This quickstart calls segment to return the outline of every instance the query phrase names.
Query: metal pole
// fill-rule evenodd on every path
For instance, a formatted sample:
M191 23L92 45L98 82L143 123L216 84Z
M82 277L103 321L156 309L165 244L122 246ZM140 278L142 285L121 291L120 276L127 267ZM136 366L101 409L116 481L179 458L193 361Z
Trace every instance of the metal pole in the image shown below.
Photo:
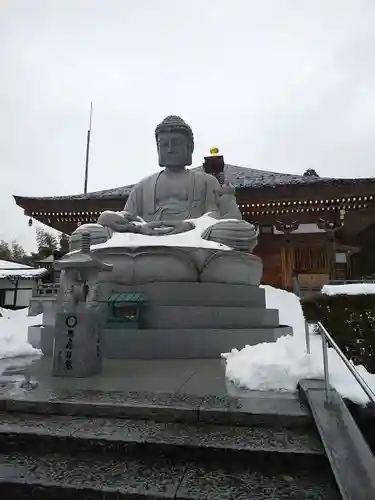
M309 324L306 320L305 323L305 334L306 346L306 350L307 354L310 354L311 351L310 346L310 339Z
M92 103L91 101L90 107L90 111L89 126L87 134L86 154L85 165L85 169L84 190L84 194L87 194L88 180L88 170L89 162L90 144L91 134L92 116L93 106L92 108Z
M330 402L329 401L329 376L328 355L328 345L327 340L324 334L324 333L321 334L322 342L323 359L324 375L325 391L326 399L326 403Z

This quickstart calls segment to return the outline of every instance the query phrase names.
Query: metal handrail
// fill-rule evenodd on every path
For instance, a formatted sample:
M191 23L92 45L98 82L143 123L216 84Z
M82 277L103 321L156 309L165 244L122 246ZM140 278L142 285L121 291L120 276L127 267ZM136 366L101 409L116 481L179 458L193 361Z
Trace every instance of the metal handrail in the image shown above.
M329 402L329 375L328 352L328 343L334 349L350 372L372 403L375 404L375 393L363 378L358 371L345 355L320 321L309 323L317 326L322 339L323 359L326 402ZM306 348L308 353L310 353L310 347L309 340L307 340L308 334L306 331ZM308 324L306 327L308 332Z

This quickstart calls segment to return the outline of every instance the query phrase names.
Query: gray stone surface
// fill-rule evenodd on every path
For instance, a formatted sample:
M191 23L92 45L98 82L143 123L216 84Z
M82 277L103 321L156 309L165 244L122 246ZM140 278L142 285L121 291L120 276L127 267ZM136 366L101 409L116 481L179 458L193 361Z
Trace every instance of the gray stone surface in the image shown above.
M303 463L308 466L326 466L327 462L317 435L300 428L293 429L283 428L276 425L270 427L260 426L242 427L219 425L202 425L199 421L188 424L178 422L113 418L56 416L25 414L0 414L0 445L2 452L21 451L28 453L42 452L47 454L51 452L68 453L76 456L81 453L100 454L120 453L121 455L139 453L146 457L156 451L171 456L179 456L193 460L204 458L208 460L220 458L227 460L242 458L249 466L271 461L277 465L281 461L293 461L297 456L299 465Z
M302 380L299 384L300 397L309 408L313 417L328 458L339 489L344 500L354 499L359 500L372 500L375 496L375 459L361 432L339 394L332 387L329 394L329 402L326 401L324 380Z
M159 305L190 306L198 305L205 306L227 306L246 307L265 308L265 290L257 286L242 285L221 283L165 282L159 282L133 286L123 286L119 287L119 291L136 291L144 293L148 300L153 304Z
M197 170L186 170L186 166L191 165L194 146L193 131L179 116L169 116L158 125L155 132L160 165L164 170L141 181L132 189L122 212L105 211L100 216L96 225L82 225L72 235L72 250L80 247L80 251L70 253L56 264L63 270L56 305L57 314L69 314L73 319L80 306L83 313L78 328L82 325L81 343L66 338L67 331L60 318L55 328L54 359L53 368L55 376L93 376L100 367L100 354L95 366L91 338L94 332L99 340L103 332L103 339L98 342L106 357L147 359L160 358L215 358L225 352L261 342L272 342L282 335L291 333L287 327L279 327L278 311L265 309L264 292L254 293L254 287L260 284L263 269L261 259L251 253L257 242L258 230L243 219L235 200L234 191L219 168L213 175ZM148 286L151 296L147 297L147 289L141 306L137 306L137 329L129 329L127 323L122 330L117 320L107 324L114 328L103 331L109 293L116 292L132 287L132 291L141 292L135 288ZM214 248L195 247L158 244L159 235L180 233L193 230L196 219L208 213L215 219L224 219L214 223L201 234L202 238L227 246ZM150 241L149 246L138 246L134 243L90 247L91 242L105 241L113 232L140 233ZM42 353L50 353L50 341L45 335L40 335ZM75 371L80 364L70 362L72 343L75 347L75 357L82 360L80 371ZM186 283L175 294L165 286L173 282L175 291L179 283ZM217 283L219 296L215 299L215 287ZM32 341L35 346L38 340L36 334ZM243 297L238 294L242 284ZM90 344L86 352L84 348L86 342ZM29 336L37 333L33 328ZM245 297L249 290L249 302Z
M213 500L269 500L289 499L308 500L340 500L329 473L308 469L302 470L298 468L291 470L286 470L282 467L278 470L271 466L260 469L254 468L250 470L245 463L229 463L225 464L212 462L204 465L195 464L188 467L176 495L176 499Z
M28 341L34 348L43 350L42 351L44 355L51 356L53 351L54 327L45 327L42 325L33 325L28 327Z
M48 498L89 498L173 498L203 500L227 500L231 499L278 500L282 498L305 500L338 500L339 497L328 472L320 470L303 469L299 467L292 471L281 466L276 469L271 466L260 467L249 469L247 465L241 462L224 463L220 461L202 461L195 463L182 459L165 458L161 455L122 458L114 456L93 457L89 455L47 454L3 453L0 457L0 483L2 491L8 498L25 498L42 500ZM15 497L15 492L28 492L28 496Z
M90 255L91 236L86 232L82 234L80 251L66 255L63 259L56 263L56 269L61 269L60 286L55 306L56 316L54 332L52 374L57 377L89 377L100 373L102 361L102 342L101 335L106 323L106 314L107 310L103 305L103 296L107 297L108 293L105 286L97 284L97 278L100 271L108 271L112 269L112 265L103 262Z
M159 161L159 166L165 169L161 172L147 177L134 186L129 195L124 209L123 216L140 217L145 221L162 220L166 221L181 220L199 217L211 211L217 217L237 219L242 218L235 199L234 189L231 196L232 204L228 198L228 189L223 189L215 177L198 170L186 170L186 166L191 165L194 148L194 142L192 130L179 116L169 116L158 125L155 132ZM225 191L225 203L221 204L221 198ZM99 218L98 222L105 225L109 223ZM176 185L178 190L186 195L176 194ZM225 187L229 186L229 182L225 182Z
M94 245L106 242L113 234L111 230L107 227L103 227L102 225L98 224L84 224L85 229L83 230L74 231L70 238L69 244L70 252L80 250L82 237L82 232L89 230L91 238L91 244Z
M297 428L298 426L305 427L311 425L311 420L308 414L301 406L297 400L288 398L281 398L279 393L268 393L263 391L259 391L249 395L234 397L211 395L205 396L199 409L199 420L206 423L215 423L229 425L278 425L286 427L292 426Z
M69 455L47 454L39 453L32 456L18 453L0 455L0 488L4 491L3 483L11 482L32 485L39 485L52 488L57 486L64 489L66 495L72 487L77 489L76 496L82 498L82 488L88 489L87 493L98 491L102 492L106 491L124 495L132 495L147 498L174 498L176 492L185 470L187 464L182 461L167 459L158 456L157 461L134 457L122 459L114 457L93 457L88 455L76 457ZM50 498L56 498L53 488L50 492ZM9 488L7 492L13 492Z
M142 330L120 329L105 329L102 336L103 357L111 359L170 359L177 358L181 359L194 358L219 358L221 353L228 352L235 348L241 349L247 345L253 345L263 342L275 342L280 336L293 334L291 327L281 327L234 329L229 330L219 329L173 330ZM41 349L45 355L50 356L53 348L53 337L50 331L35 326L33 331L40 329L40 344L35 341L32 346ZM37 334L33 333L34 339L38 338Z
M234 348L241 349L247 345L253 345L263 342L275 342L280 336L291 334L291 327L270 327L268 328L226 329L200 329L180 330L172 329L156 330L106 329L103 334L103 348L104 354L107 358L118 359L154 359L177 358L181 359L196 358L219 358L222 353L229 352Z
M338 496L318 437L311 425L312 419L293 394L238 390L236 395L229 395L224 386L220 389L222 396L215 395L216 379L223 376L224 364L216 360L167 361L153 362L105 361L102 375L84 380L42 377L49 360L42 359L31 364L30 375L41 382L35 389L9 392L5 397L5 413L0 413L0 490L6 498L44 499L91 498L164 498L226 499L249 498L269 499L293 498L337 500ZM176 390L172 393L113 390L119 380L130 386L142 383L146 389L151 381L165 386L168 379L174 379ZM183 393L195 375L206 388L206 394ZM98 387L107 387L101 392Z
M200 282L224 283L250 285L258 286L260 284L263 272L263 267L262 260L258 257L254 255L235 251L231 252L217 251L207 264L204 265L200 277Z
M92 241L100 232L100 225L116 232L140 233L150 235L150 247L141 249L123 248L119 259L113 251L94 249L99 257L103 255L113 264L112 281L130 285L148 283L156 281L197 281L216 282L259 285L262 273L262 264L259 258L253 257L251 253L257 242L258 230L251 224L243 220L235 199L233 187L224 179L222 186L215 176L198 170L186 170L186 166L191 164L194 147L193 134L190 127L178 116L168 116L156 129L159 164L165 170L142 180L133 187L122 212L105 211L100 215L97 225L82 225L72 235L73 249L85 232L92 233ZM158 248L158 234L176 234L194 229L194 224L186 219L196 219L208 213L216 219L228 219L215 223L204 231L204 238L230 247L232 252L211 251L200 249L190 258L193 249L171 248Z
M51 437L66 437L71 435L85 424L85 420L81 417L54 415L49 415L46 419L46 415L32 414L2 413L0 416L0 439L4 441L4 438L11 434L21 437L23 435L31 435Z
M141 285L158 282L196 282L259 286L262 274L262 262L260 258L254 255L244 252L202 248L162 246L155 245L153 240L154 246L135 248L128 247L104 248L93 248L92 253L98 258L113 265L112 272L101 273L99 279L100 283L111 282L112 286L119 285Z
M20 377L24 373L28 373L32 380L37 382L38 386L32 390L23 390L5 389L3 395L8 411L15 411L60 414L85 414L108 417L150 418L157 415L163 420L167 417L173 420L177 419L190 421L198 419L212 423L232 424L237 419L243 424L276 423L284 427L306 425L311 421L306 409L302 408L295 394L266 391L249 391L237 388L225 379L225 364L223 360L212 359L135 361L129 360L104 360L102 373L98 376L86 379L60 379L51 376L50 369L51 359L46 357L35 361L29 366L17 372Z
M293 429L284 428L250 427L233 427L222 425L191 425L175 422L149 422L147 424L146 439L155 443L169 443L215 449L239 450L246 451L278 452L282 454L295 453L317 455L322 455L322 450L318 437ZM80 429L76 434L80 434Z
M56 316L56 323L54 331L53 356L52 370L53 376L60 377L86 377L95 375L101 372L102 359L101 334L106 318L92 312L89 312L83 308L78 308L69 312L58 312Z
M32 297L29 304L28 316L35 316L43 313L43 325L48 326L54 326L55 310L56 296L55 294L51 295L36 297Z
M251 328L274 328L279 326L279 319L278 310L230 306L202 306L198 305L190 306L174 306L146 304L142 310L142 328L148 330L179 330L183 329L188 330L203 330L207 329L218 330L227 330L228 337L232 337L232 331L235 330ZM200 332L201 336L205 334ZM231 347L237 347L235 344Z
M252 252L256 246L259 232L256 227L242 220L235 221L233 220L228 221L224 220L216 223L202 233L202 238L222 244L239 251Z

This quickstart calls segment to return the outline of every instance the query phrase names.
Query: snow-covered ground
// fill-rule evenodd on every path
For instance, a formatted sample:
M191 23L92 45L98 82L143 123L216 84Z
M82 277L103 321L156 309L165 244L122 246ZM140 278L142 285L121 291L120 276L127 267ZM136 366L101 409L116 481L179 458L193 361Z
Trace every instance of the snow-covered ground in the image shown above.
M28 312L28 308L13 311L2 308L0 308L0 360L7 358L12 358L28 356L34 356L40 352L34 348L27 342L28 328L29 325L38 324L42 324L42 315L31 317L27 316Z
M226 377L236 385L240 387L256 390L272 390L295 391L298 381L302 378L323 378L323 362L321 337L317 335L310 335L311 355L306 354L304 317L298 296L269 286L264 286L266 293L266 307L279 310L281 324L293 326L294 335L282 337L275 343L264 343L253 346L248 346L241 350L234 350L230 353L222 354L226 359ZM366 395L333 349L330 348L328 354L330 378L330 383L341 395L361 404L365 404L369 401ZM369 374L363 366L357 366L359 373L374 391L375 387L375 375Z

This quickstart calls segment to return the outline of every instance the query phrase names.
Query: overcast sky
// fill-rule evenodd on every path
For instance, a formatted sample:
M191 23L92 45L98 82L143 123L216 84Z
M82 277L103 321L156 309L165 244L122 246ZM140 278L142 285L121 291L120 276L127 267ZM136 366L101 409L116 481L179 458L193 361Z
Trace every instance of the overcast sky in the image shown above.
M16 239L30 251L34 245L35 227L30 229L21 209L15 205L12 195L39 196L72 194L83 191L85 148L90 99L94 105L89 191L129 184L158 169L153 132L156 125L168 114L180 114L192 127L196 138L195 163L199 164L212 145L217 145L229 163L282 172L301 173L313 166L321 176L364 177L374 175L375 139L375 2L371 0L137 0L0 0L0 239Z

